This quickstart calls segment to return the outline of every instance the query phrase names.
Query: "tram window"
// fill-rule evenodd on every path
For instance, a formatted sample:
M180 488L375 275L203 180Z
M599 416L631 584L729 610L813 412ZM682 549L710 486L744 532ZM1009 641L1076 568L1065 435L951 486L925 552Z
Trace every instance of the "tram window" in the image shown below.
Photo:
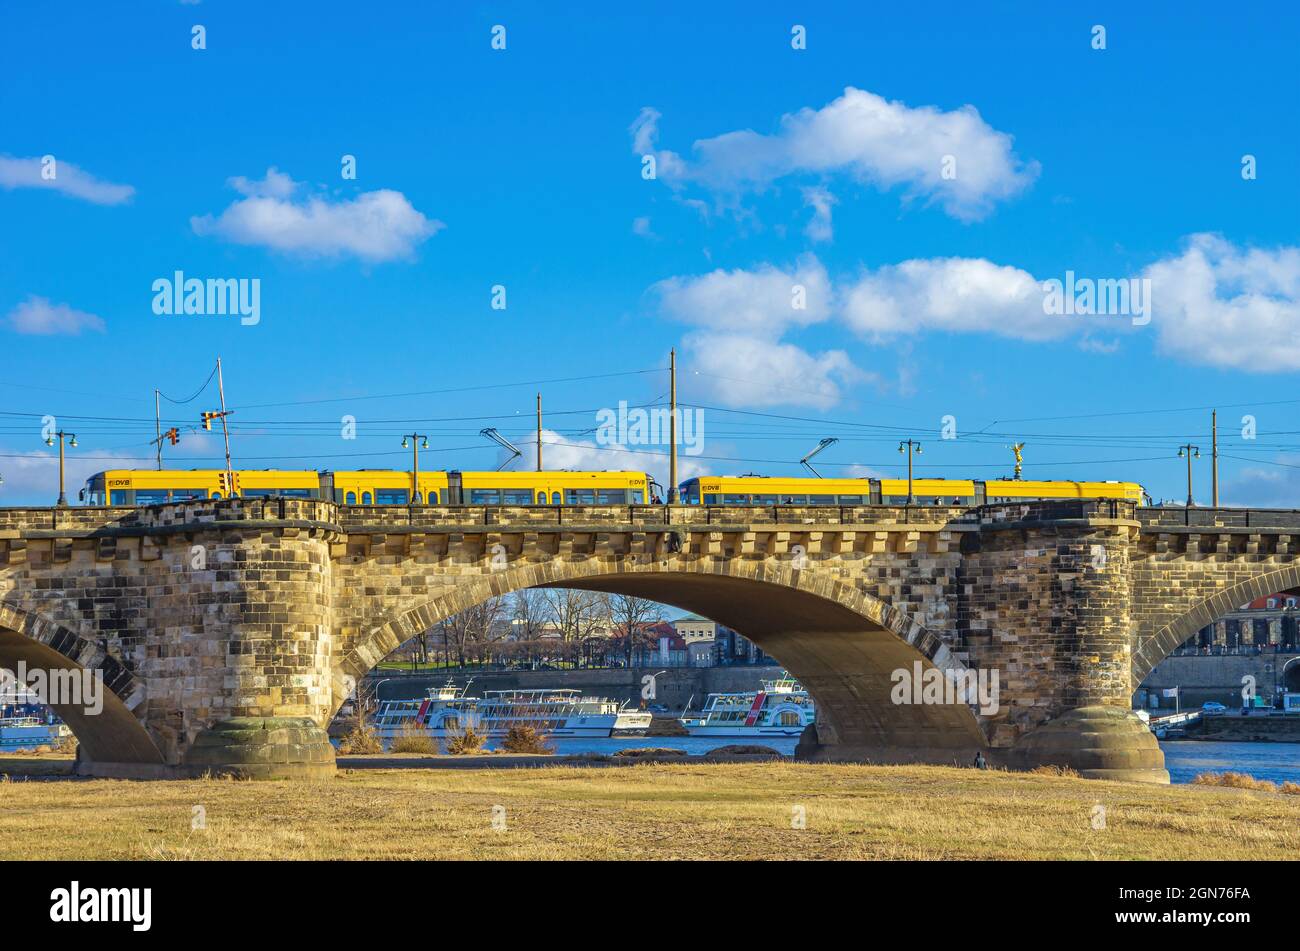
M754 504L776 504L779 498L775 495L766 494L764 495L754 495L752 498Z
M350 490L345 493L345 504L351 505L356 504L356 492Z
M124 505L131 504L128 500L128 490L115 489L110 491L110 505Z
M376 491L375 497L377 505L399 505L408 503L409 495L409 491L405 489L382 489Z
M561 504L561 493L557 491L552 493L552 504L558 505Z
M166 503L171 500L172 491L165 489L138 489L136 492L136 504L141 505L150 505Z
M719 495L710 493L704 495L704 504L709 505L713 505L718 504Z
M470 504L500 504L501 498L501 494L500 490L494 489L472 489L470 493Z
M547 496L546 492L542 491L537 493L537 504L542 505L547 504Z
M629 490L630 500L633 504L646 504L646 494L644 489L637 489L635 490Z
M422 495L417 491L414 497L414 504L422 504Z
M588 505L595 504L595 494L594 490L586 489L587 490L567 489L565 493L566 500L566 504L573 505Z
M743 494L724 494L722 497L722 504L739 505L744 505L749 504L750 496Z
M372 495L370 491L366 491L362 493L361 499L363 504L367 505L372 504Z
M808 496L802 495L783 495L779 498L782 504L808 504Z
M864 504L864 500L862 496L858 495L841 495L838 498L840 504L847 505L857 505Z
M527 505L531 502L532 494L531 490L524 489L520 490L513 490L507 489L502 491L502 498L503 504L510 505Z
M248 498L267 497L300 498L311 498L311 490L303 488L288 489L266 488L243 490L243 495ZM182 497L178 490L176 498Z
M618 489L616 490L597 490L596 495L596 504L622 504L628 502L626 489Z
M812 495L808 497L810 503L816 505L833 505L836 501L836 497L832 495Z
M223 498L222 493L218 492L213 492L210 497L212 499L219 499Z
M438 504L439 496L437 490L429 490L427 494L427 504L433 505Z

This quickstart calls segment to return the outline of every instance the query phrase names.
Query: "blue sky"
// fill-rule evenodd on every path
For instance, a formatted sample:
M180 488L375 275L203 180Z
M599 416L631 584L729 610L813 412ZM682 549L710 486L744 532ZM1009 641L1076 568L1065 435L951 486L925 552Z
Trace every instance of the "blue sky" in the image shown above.
M1220 405L1224 502L1300 505L1300 440L1294 434L1300 304L1300 141L1293 121L1295 8L1284 4L1093 4L1075 11L1032 3L865 10L857 4L708 4L614 11L592 4L561 13L535 5L165 3L158 0L124 13L85 2L11 9L0 37L0 413L0 504L49 502L55 473L39 432L44 414L78 434L72 482L106 466L150 464L154 386L178 401L193 394L223 357L236 467L404 467L401 432L430 433L426 467L492 468L500 455L477 431L494 425L527 451L535 391L544 392L551 465L646 468L665 482L664 445L609 446L593 433L598 410L664 398L668 349L678 348L680 399L705 409L701 453L683 457L683 472L790 474L821 436L843 439L819 457L823 473L899 473L898 438L922 438L921 474L980 477L1008 474L1012 440L1026 441L1026 477L1136 479L1159 499L1186 495L1179 443L1199 443L1198 498L1208 484L1209 406ZM187 277L258 280L261 318L155 314L153 284L180 269ZM1042 283L1070 272L1091 280L1151 280L1149 317L1044 314ZM220 444L187 430L216 400L213 391L162 413L185 432L171 463L189 468L214 462ZM357 417L356 439L341 439L343 415ZM944 416L954 416L957 439L940 439ZM356 179L341 176L343 155L356 156ZM493 285L505 287L506 309L491 308ZM806 49L791 48L795 25L806 28ZM1242 439L1242 416L1255 417L1255 438ZM505 50L491 48L495 25L505 26Z

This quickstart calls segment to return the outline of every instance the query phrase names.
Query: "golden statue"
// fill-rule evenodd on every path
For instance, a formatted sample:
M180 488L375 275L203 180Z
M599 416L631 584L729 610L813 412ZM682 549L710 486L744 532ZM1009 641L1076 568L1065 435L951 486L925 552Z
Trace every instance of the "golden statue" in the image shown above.
M1025 443L1022 442L1014 444L1009 447L1012 451L1015 459L1014 476L1015 480L1020 480L1022 469L1022 453Z

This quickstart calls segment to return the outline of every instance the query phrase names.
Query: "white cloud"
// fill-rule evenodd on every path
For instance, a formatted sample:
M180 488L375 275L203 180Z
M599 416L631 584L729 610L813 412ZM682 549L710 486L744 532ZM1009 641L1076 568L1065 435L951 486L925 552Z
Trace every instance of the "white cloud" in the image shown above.
M810 325L830 317L833 301L830 279L821 263L813 256L804 256L792 269L781 269L765 263L752 270L717 270L698 277L673 277L655 284L650 290L658 296L661 310L667 317L714 331L740 332L769 338L779 336L789 327Z
M5 480L0 486L0 505L53 505L58 499L58 447L52 451L36 451L20 454L13 458L0 459L0 472ZM76 504L78 494L90 476L109 468L120 467L138 468L143 464L134 457L110 452L89 450L84 441L79 440L80 450L68 449L65 454L65 492L70 503ZM82 458L81 452L93 453L93 458ZM34 430L32 439L39 434Z
M101 181L78 166L51 156L23 158L0 154L0 187L9 189L26 188L41 188L56 191L102 205L116 205L128 201L136 190L131 186ZM45 161L52 158L53 162Z
M5 319L6 324L16 332L29 335L79 335L84 331L105 332L105 324L101 318L93 314L77 310L65 304L55 304L43 297L32 295L8 313Z
M1026 271L976 258L913 259L867 272L843 289L842 317L848 325L865 338L876 341L895 336L911 335L930 331L983 332L1025 340L1050 340L1083 328L1088 318L1045 314L1043 284Z
M826 410L838 403L845 387L872 377L856 368L845 352L836 350L813 354L795 345L738 333L699 332L688 335L684 341L686 363L691 369L691 391L731 407L805 406Z
M542 434L543 466L545 470L608 471L626 471L649 472L662 485L668 485L668 446L627 447L620 445L600 446L594 440L586 441L565 436L543 427ZM707 473L707 469L679 451L678 470L679 481ZM537 437L534 433L515 443L522 452L521 463L533 463L536 457ZM508 455L504 450L499 453L498 463L505 461ZM520 462L513 468L520 468Z
M643 237L654 237L651 226L651 222L649 218L644 216L634 218L632 226L632 232L636 235Z
M663 316L698 328L684 339L685 359L692 369L692 389L702 397L730 406L796 405L827 408L838 402L844 385L865 378L843 351L835 350L814 355L781 338L789 331L821 322L833 315L834 297L830 279L821 262L809 254L788 269L765 264L751 270L718 270L698 276L669 278L651 287Z
M1157 261L1143 273L1151 279L1152 324L1157 330L1159 351L1191 363L1250 371L1276 372L1300 370L1300 248L1292 246L1272 250L1242 249L1214 234L1192 234L1183 253Z
M848 86L843 95L819 109L805 108L781 118L778 131L770 136L743 129L694 142L689 160L670 150L658 149L660 112L644 107L631 128L635 152L655 155L657 178L677 189L693 182L716 192L734 194L761 190L787 176L841 173L883 189L903 187L909 197L920 197L940 205L950 216L967 221L985 217L996 203L1013 197L1029 186L1040 172L1037 162L1023 162L1012 150L1012 137L989 126L970 104L948 112L929 106L915 108ZM944 166L950 156L955 164L955 176L944 176Z
M810 240L817 242L830 241L833 235L831 209L838 201L825 187L808 187L801 190L805 204L813 209L813 215L803 231Z
M1243 469L1233 478L1224 481L1222 496L1223 503L1229 505L1292 509L1296 507L1296 499L1300 497L1300 456L1292 454L1280 454L1275 461L1280 464L1276 467L1248 467Z
M331 201L317 194L298 201L292 196L301 186L272 167L261 182L240 177L230 179L230 185L243 196L214 218L210 215L191 217L191 225L196 234L217 236L239 244L263 246L290 253L331 257L350 254L370 263L412 257L416 246L446 226L417 212L402 193L385 189L362 193L352 200Z

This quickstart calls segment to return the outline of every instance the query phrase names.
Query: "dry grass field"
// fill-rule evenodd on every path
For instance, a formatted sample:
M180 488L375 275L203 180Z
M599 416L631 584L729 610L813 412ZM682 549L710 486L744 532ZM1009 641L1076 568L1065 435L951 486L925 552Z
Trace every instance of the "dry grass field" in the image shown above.
M214 780L155 782L0 780L0 859L1031 859L1281 859L1300 855L1300 801L1294 796L1248 789L1108 783L1067 777L928 767L893 767L768 762L652 764L599 768L561 766L491 770L354 770L317 783ZM1105 808L1105 829L1093 828L1095 806ZM199 806L207 828L191 828ZM793 827L800 806L807 826Z

